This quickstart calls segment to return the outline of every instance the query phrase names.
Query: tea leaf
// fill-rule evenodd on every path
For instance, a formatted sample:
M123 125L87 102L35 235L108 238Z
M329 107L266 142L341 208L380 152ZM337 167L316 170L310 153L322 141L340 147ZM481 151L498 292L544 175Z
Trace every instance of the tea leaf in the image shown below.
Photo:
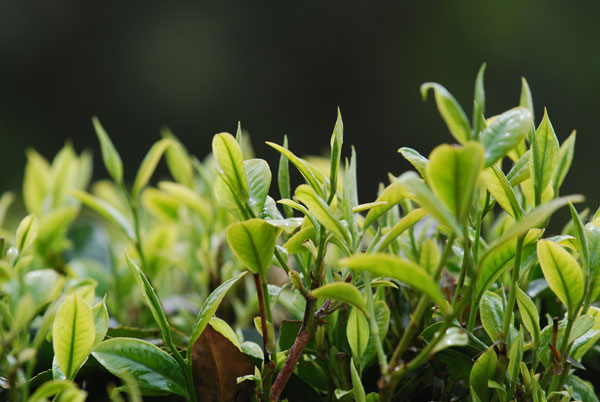
M28 402L46 402L49 398L59 394L69 389L77 387L72 381L66 380L51 380L44 383L38 388L35 391L28 400Z
M446 312L448 312L447 303L443 297L439 288L436 283L432 280L424 269L413 263L400 257L391 255L378 253L379 254L371 254L357 255L340 260L340 265L345 266L358 271L368 271L377 276L385 276L399 280L426 294L430 297Z
M454 232L459 239L462 239L463 233L455 218L437 197L433 193L425 183L413 172L406 172L396 179L401 183L404 184L411 194L414 199L433 217L443 225L447 226L450 230Z
M214 186L214 195L219 206L220 206L234 216L238 221L242 221L248 218L249 215L244 206L241 199L237 197L231 185L222 175L218 175L215 179Z
M21 221L17 229L16 234L16 245L20 253L21 253L28 247L32 244L36 237L38 230L39 225L37 218L33 215L28 215Z
M67 296L57 311L53 326L53 349L59 367L68 379L73 379L81 366L87 359L93 346L95 337L95 326L92 311L88 304L76 294Z
M525 108L530 111L533 120L534 112L532 97L530 89L526 80L523 76L521 80L521 84L522 82L520 97L520 106Z
M168 168L174 180L189 188L193 187L194 179L194 173L192 163L189 155L186 149L183 145L174 135L169 128L162 128L161 133L162 137L171 141L171 146L166 150L165 157Z
M498 337L502 330L502 326L504 314L504 308L502 298L498 295L489 291L486 291L481 298L479 306L481 321L483 326L491 341L494 342Z
M485 116L485 94L483 81L486 67L486 63L483 63L478 72L475 84L474 95L473 124L473 138L478 138L480 133L485 127L484 114Z
M437 107L449 130L455 139L460 143L464 143L471 139L471 128L467 118L463 110L454 97L442 86L436 83L423 83L420 89L423 99L426 100L429 89L433 89L437 106Z
M246 221L229 225L226 231L227 241L233 252L251 272L264 276L270 267L274 252L276 241L282 230L261 219L251 219Z
M516 298L521 318L522 323L532 336L535 343L539 343L540 335L539 314L537 309L535 305L528 295L519 288L517 286L516 293Z
M289 239L283 246L291 254L301 253L307 249L302 245L310 238L314 243L316 240L316 233L314 227L310 226L300 230Z
M568 376L566 383L567 387L573 387L573 396L576 400L580 400L586 402L598 402L599 400L597 395L591 382L585 381L578 377L573 374Z
M82 203L95 211L107 219L116 226L121 229L126 236L130 239L135 239L135 233L131 222L114 207L105 201L86 192L75 190L77 191L73 191L73 195L79 199Z
M109 318L108 311L106 306L105 297L103 300L92 307L93 319L94 317L95 331L94 346L98 344L103 340L107 333L109 324Z
M444 335L438 343L432 350L431 355L435 354L445 349L456 346L463 346L468 344L469 338L466 332L461 328L454 327L450 327L445 331Z
M509 360L508 373L512 383L517 381L520 366L523 356L523 332L521 328L518 333L517 338L513 342L510 348L509 353Z
M274 148L287 158L295 166L315 192L322 198L323 194L320 184L324 182L325 178L317 169L311 168L310 163L305 160L298 157L286 148L274 143L266 141L266 144Z
M506 176L507 180L509 181L511 186L516 186L526 180L530 178L530 151L528 150L514 163L512 168Z
M497 358L493 348L489 348L486 352L481 355L474 364L470 374L469 385L472 396L474 395L482 401L488 401L490 392L488 385L488 380L492 379L496 370Z
M374 248L374 251L383 251L400 235L406 230L412 226L426 216L427 212L422 208L417 208L410 212L406 215L399 221L381 238Z
M331 150L330 165L330 190L331 194L335 194L337 186L337 180L343 141L343 123L339 106L337 112L337 118L331 138L330 143Z
M261 159L251 159L244 161L244 168L247 179L249 190L249 204L257 216L260 215L268 195L271 179L271 172L267 162Z
M559 144L546 110L544 110L544 116L539 126L531 138L530 171L534 189L536 205L539 204L544 190L550 183L558 165L559 151Z
M354 358L358 361L360 361L365 351L366 351L369 340L370 331L368 322L364 315L357 309L352 309L347 321L346 332L347 339Z
M481 142L485 150L485 168L489 167L495 163L523 140L529 131L532 124L532 116L530 111L522 107L518 107L505 112L495 118L483 131L481 135Z
M221 133L213 136L212 146L213 154L219 166L223 173L225 179L230 185L233 195L239 199L241 203L247 202L249 195L249 190L246 175L244 169L244 163L241 148L232 135L228 133Z
M442 145L434 149L430 155L426 171L427 180L436 195L446 206L450 212L456 216L459 222L464 220L471 205L473 195L483 164L484 151L480 144L473 142L467 142L461 147Z
M185 376L181 367L174 358L151 343L142 340L130 338L112 338L101 343L91 352L95 359L111 373L118 377L122 377L123 370L130 374L141 387L173 393L188 398Z
M407 160L411 163L423 178L425 178L425 171L428 164L429 160L417 151L411 148L406 147L402 147L397 151Z
M517 220L522 216L523 211L518 201L511 185L500 168L494 164L493 166L484 170L481 176L483 182L490 193L502 208L512 217Z
M397 182L393 182L388 186L386 187L382 193L378 197L375 202L378 203L386 203L384 204L376 205L370 209L363 223L362 231L366 231L366 229L382 215L399 203L408 195L406 188L401 184Z
M249 381L238 383L237 378L254 373L254 366L249 357L240 351L229 339L209 325L202 331L200 337L194 342L192 353L192 368L196 393L204 400L227 402L225 401L249 400L254 386L253 382Z
M110 175L117 184L121 184L123 181L123 168L121 159L119 153L118 153L108 135L100 123L98 118L94 116L92 120L96 134L100 143L101 147L102 158L105 166Z
M560 300L567 308L570 313L573 313L583 298L584 288L583 274L581 268L573 256L572 256L563 248L555 243L547 240L539 240L537 244L537 252L541 268L550 288Z
M355 366L354 359L351 357L350 364L351 377L354 395L354 400L357 402L367 402L364 389L361 381L360 376Z
M432 276L435 270L439 263L440 259L440 253L437 245L435 241L431 238L427 238L423 244L421 248L418 262L421 267L425 268L427 272Z
M147 184L154 172L159 161L163 154L174 142L170 139L166 138L155 143L148 152L141 164L136 175L132 189L132 199L136 200L141 191Z
M330 206L314 192L312 188L305 184L298 186L295 192L295 197L306 206L312 215L324 226L332 233L341 240L350 243L350 237L348 232L334 213Z
M561 187L564 180L571 166L574 154L575 143L576 137L576 133L574 130L567 139L562 143L560 147L558 160L558 164L556 168L555 174L552 180L555 189L555 193L558 193L558 189Z
M282 199L287 199L291 198L290 186L289 171L289 165L288 158L282 153L280 157L278 169L278 186L280 195ZM284 210L286 218L288 218L294 215L290 207L284 205ZM288 141L287 136L284 135L283 148L287 150L288 148Z
M194 344L218 308L227 291L240 279L248 272L244 271L224 282L211 293L204 302L196 318L188 344L187 355L187 362L191 361L191 352Z
M315 298L330 298L336 300L338 300L351 305L361 311L364 315L368 317L367 308L363 297L355 286L349 283L343 282L331 282L311 291L311 296Z

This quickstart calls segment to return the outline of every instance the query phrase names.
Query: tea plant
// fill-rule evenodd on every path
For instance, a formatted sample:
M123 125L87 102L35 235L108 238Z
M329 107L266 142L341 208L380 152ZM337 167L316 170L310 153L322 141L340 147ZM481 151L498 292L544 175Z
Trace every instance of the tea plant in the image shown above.
M97 119L92 119L111 180L94 183L88 191L92 160L87 152L78 156L68 143L51 162L29 150L22 195L29 214L14 232L3 230L0 242L0 395L16 401L108 399L137 401L146 396L202 401L299 400L383 401L415 399L493 401L598 401L591 383L579 378L585 365L594 373L593 355L600 335L600 311L594 304L600 296L600 212L577 211L574 205L584 197L559 195L573 159L575 132L560 144L546 111L536 127L529 88L523 79L519 106L493 117L485 116L484 65L476 78L472 120L442 85L427 82L420 88L424 99L432 92L441 116L457 144L437 146L427 158L409 147L398 150L417 170L390 177L373 202L358 204L356 150L343 159L343 123L339 111L332 135L330 158L302 159L289 150L287 137L282 144L268 143L281 156L276 171L277 197L270 165L255 157L239 125L235 136L224 132L214 136L211 155L200 162L167 129L149 151L130 186L126 185L121 157ZM558 236L546 232L551 216L561 207L569 207L572 217ZM173 180L149 184L163 156ZM0 227L13 196L7 192L0 201ZM289 165L300 173L303 183L292 190Z

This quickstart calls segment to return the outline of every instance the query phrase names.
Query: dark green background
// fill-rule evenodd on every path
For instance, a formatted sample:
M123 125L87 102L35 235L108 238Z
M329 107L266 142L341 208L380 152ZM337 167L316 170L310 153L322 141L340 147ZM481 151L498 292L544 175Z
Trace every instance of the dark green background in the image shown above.
M350 2L335 1L159 2L96 2L76 0L41 2L0 2L0 191L20 188L25 148L31 145L49 158L70 138L78 150L92 147L96 156L96 177L105 177L89 117L97 113L121 153L129 180L152 142L159 138L159 126L168 124L196 156L209 153L211 137L216 132L234 130L238 119L251 134L258 155L274 163L278 154L263 144L265 140L281 141L284 133L288 133L291 147L297 154L318 153L326 149L339 105L345 121L346 156L352 143L357 147L361 202L373 201L378 182L385 180L388 170L396 174L410 168L396 152L400 146L412 146L427 155L438 142L452 141L432 102L422 103L418 90L423 81L437 81L449 88L470 115L473 81L481 62L488 62L486 81L489 115L501 112L518 103L521 75L526 76L533 91L537 122L545 105L561 142L574 127L578 130L576 160L562 193L584 192L593 210L600 202L597 183L599 60L599 3L590 1L444 1Z

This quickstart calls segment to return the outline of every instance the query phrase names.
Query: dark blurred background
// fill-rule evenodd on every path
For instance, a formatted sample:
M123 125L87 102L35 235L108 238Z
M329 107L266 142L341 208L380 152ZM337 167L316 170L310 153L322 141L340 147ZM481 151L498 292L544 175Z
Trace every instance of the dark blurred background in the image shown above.
M191 152L201 157L209 153L212 134L235 130L238 119L250 133L258 156L276 163L278 154L264 144L265 139L281 143L283 134L288 134L291 148L299 155L326 151L339 105L345 121L345 155L351 143L357 147L361 203L374 200L378 182L386 180L387 171L398 174L410 167L396 151L401 146L414 147L426 156L437 143L452 141L432 101L423 104L418 89L422 81L439 81L453 93L470 117L474 77L482 62L486 62L487 115L499 113L518 104L521 76L527 77L534 96L537 122L546 106L561 143L575 127L578 131L575 162L562 193L584 192L593 210L600 202L596 171L599 141L597 132L600 59L598 44L600 3L589 1L574 2L537 0L492 2L473 1L353 2L331 1L312 2L97 2L75 1L35 2L0 1L0 191L20 188L27 145L35 148L50 159L69 138L78 150L88 147L95 152L96 178L106 177L89 117L98 115L124 159L126 174L130 181L149 146L159 138L159 127L168 124Z

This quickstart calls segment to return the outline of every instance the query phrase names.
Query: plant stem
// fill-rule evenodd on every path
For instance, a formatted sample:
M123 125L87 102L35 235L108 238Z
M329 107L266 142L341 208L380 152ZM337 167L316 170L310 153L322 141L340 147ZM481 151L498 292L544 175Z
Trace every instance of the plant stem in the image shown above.
M381 373L383 375L387 373L388 367L387 359L383 349L383 346L380 338L379 329L376 321L371 284L371 276L368 271L364 271L362 275L366 292L367 300L367 309L369 313L369 320L371 332L375 346L380 367Z
M261 322L261 327L263 342L263 351L264 363L262 379L263 387L263 392L261 398L262 401L269 401L270 397L270 393L273 371L269 350L271 349L272 339L271 339L269 326L270 320L270 308L268 298L268 292L265 291L267 287L265 281L263 281L259 274L253 274L256 289L258 298Z
M522 251L525 235L521 235L517 240L514 263L511 278L511 284L504 316L501 336L503 341L507 340L512 320L512 316L516 298L516 290L519 277L521 260Z

